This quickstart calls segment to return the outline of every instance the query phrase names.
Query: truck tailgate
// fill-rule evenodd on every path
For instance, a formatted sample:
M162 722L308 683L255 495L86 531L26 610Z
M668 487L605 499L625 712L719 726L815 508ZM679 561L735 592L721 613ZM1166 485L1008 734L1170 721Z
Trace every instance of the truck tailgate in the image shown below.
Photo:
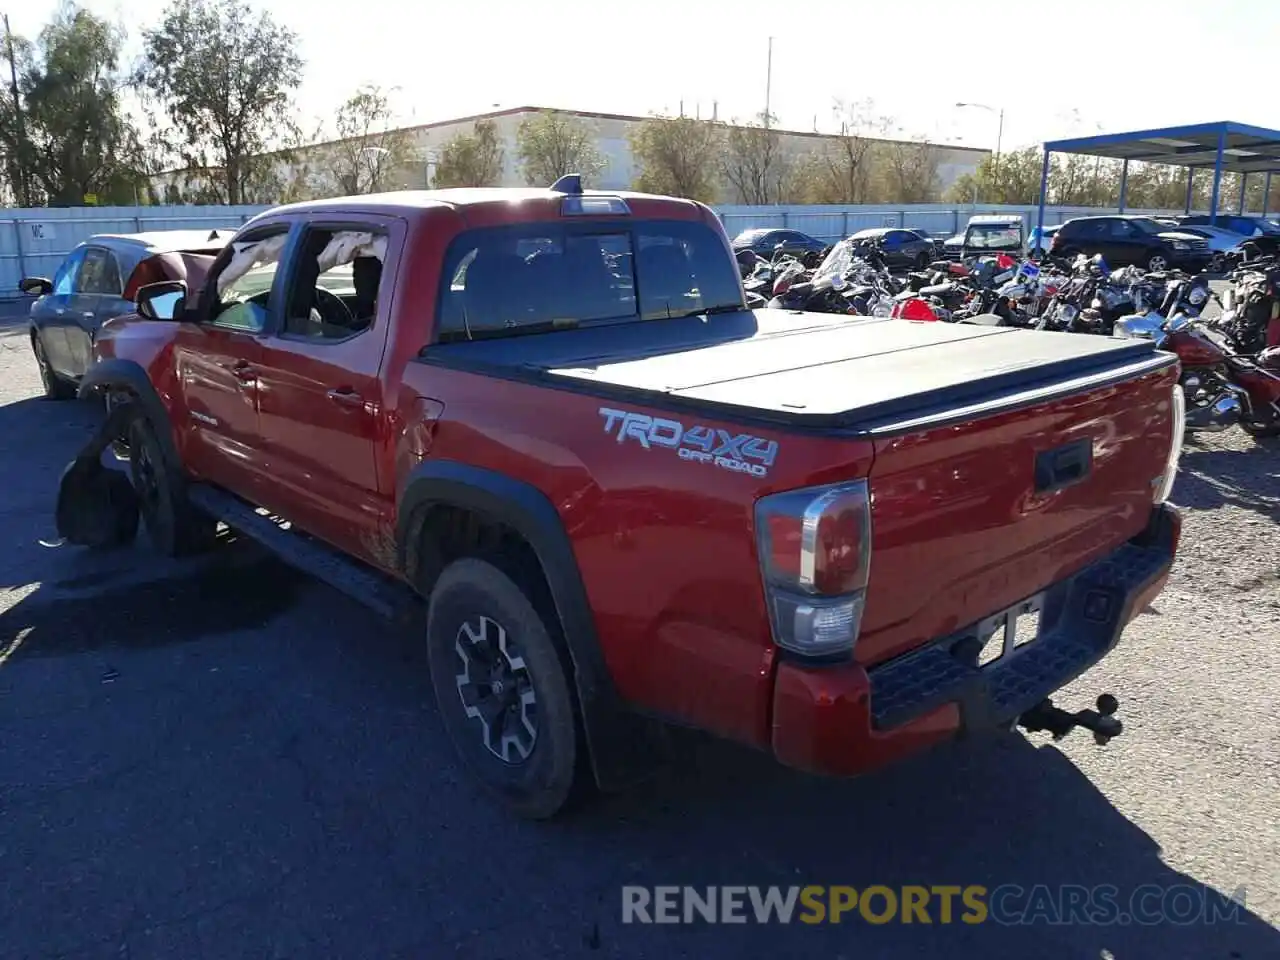
M1151 513L1153 491L1164 471L1171 441L1172 395L1177 369L1172 365L1005 412L878 438L871 475L873 542L869 590L857 656L868 665L892 657L928 640L947 635L1022 601L1111 551L1142 531Z

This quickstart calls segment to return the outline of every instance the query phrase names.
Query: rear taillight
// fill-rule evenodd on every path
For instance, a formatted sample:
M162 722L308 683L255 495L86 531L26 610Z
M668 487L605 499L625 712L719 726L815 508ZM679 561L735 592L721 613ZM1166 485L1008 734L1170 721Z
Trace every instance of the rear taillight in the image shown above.
M757 543L773 636L778 646L803 655L824 657L851 652L858 635L867 587L871 546L871 516L867 482L861 480L835 485L784 492L761 498L756 505Z
M1057 249L1060 245L1061 236L1060 233L1056 233L1052 236L1049 249L1052 250Z

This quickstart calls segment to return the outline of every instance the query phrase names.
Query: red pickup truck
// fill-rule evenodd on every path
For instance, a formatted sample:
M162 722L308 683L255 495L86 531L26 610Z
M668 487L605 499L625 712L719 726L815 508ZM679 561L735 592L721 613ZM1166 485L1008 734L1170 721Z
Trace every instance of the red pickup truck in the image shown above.
M380 195L283 206L255 217L218 256L162 254L131 315L106 323L80 393L107 395L112 415L63 480L58 526L70 541L97 545L133 538L139 514L154 544L172 554L201 545L217 518L376 608L418 617L444 727L469 770L524 816L556 814L581 782L616 788L637 770L659 720L688 724L771 752L786 765L836 775L854 775L970 729L1092 729L1100 742L1120 731L1113 697L1074 714L1053 705L1049 696L1105 655L1167 579L1181 524L1167 500L1182 443L1176 361L1145 342L988 327L746 309L739 273L721 225L707 206L678 198L587 192L570 176L548 189L466 189ZM100 473L101 452L113 441L131 471Z

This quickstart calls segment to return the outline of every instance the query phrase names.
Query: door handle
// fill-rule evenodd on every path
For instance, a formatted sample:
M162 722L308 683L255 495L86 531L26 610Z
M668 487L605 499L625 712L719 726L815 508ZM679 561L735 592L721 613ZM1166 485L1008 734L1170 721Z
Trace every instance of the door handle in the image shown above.
M82 316L88 319L92 319L96 316L95 312L91 311L83 311Z
M350 388L329 389L325 395L331 400L341 405L351 407L363 406L364 401L362 397Z

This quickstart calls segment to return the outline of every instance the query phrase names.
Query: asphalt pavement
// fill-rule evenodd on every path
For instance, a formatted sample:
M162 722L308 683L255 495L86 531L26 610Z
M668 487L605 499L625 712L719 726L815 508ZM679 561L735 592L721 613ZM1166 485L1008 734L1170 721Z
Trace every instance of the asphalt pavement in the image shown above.
M139 545L103 555L56 544L51 511L56 479L98 416L88 405L43 401L22 325L0 329L0 611L0 958L378 958L740 957L1272 958L1280 956L1280 568L1280 449L1231 431L1190 447L1174 497L1190 511L1173 584L1130 629L1121 648L1067 691L1061 702L1083 707L1104 690L1118 695L1127 732L1104 749L1079 732L1055 745L1044 735L1007 734L950 746L856 782L797 775L752 752L689 733L675 736L672 759L648 783L549 825L516 822L487 800L459 771L439 726L417 637L393 631L353 602L242 544L229 543L195 561L167 564ZM624 925L622 886L665 885L1034 885L1169 891L1195 899L1243 890L1244 906L1224 922L1068 923L870 923L853 914L837 925Z

